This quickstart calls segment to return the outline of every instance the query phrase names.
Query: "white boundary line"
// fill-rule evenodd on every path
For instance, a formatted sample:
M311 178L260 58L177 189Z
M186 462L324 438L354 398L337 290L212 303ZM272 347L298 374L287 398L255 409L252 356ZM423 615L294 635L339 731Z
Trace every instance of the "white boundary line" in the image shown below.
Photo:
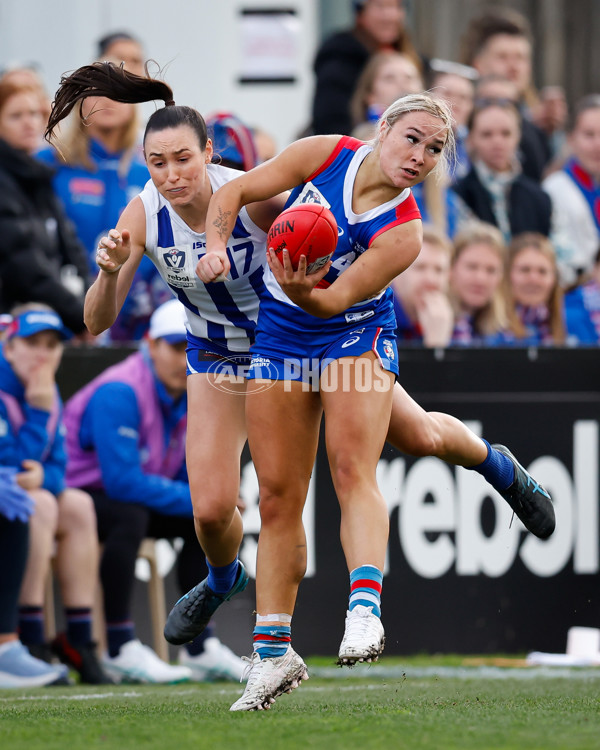
M600 680L600 668L567 668L545 667L509 668L483 666L479 667L386 667L373 665L365 668L360 667L350 670L343 670L338 667L313 667L310 671L310 675L315 678L348 680L376 678L378 682L356 685L338 685L335 689L341 691L368 690L386 689L388 686L382 680L403 680L431 678L510 680L562 679L571 680ZM0 696L0 704L28 701L76 701L103 700L113 698L134 699L152 696L152 692L130 690L122 693L110 690L106 692L57 694L52 692L43 694ZM193 688L170 690L168 685L154 684L146 687L159 687L169 689L169 696L191 696L198 695L198 691ZM215 691L218 695L228 696L239 695L243 686L232 685L227 687L222 687ZM327 691L331 687L324 685L303 685L301 689L302 693ZM198 683L206 686L210 683Z

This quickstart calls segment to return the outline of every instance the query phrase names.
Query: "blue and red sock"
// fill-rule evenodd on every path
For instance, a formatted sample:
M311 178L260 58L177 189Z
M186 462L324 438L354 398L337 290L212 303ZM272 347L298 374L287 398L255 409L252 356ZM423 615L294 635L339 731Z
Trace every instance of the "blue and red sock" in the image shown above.
M259 654L261 659L268 658L281 657L286 653L291 642L291 615L282 614L257 615L257 619L253 634L254 651Z
M381 617L381 597L383 574L376 566L370 565L363 565L350 572L350 587L351 591L349 599L349 611L352 611L358 604L367 607L372 607L372 611L377 617Z

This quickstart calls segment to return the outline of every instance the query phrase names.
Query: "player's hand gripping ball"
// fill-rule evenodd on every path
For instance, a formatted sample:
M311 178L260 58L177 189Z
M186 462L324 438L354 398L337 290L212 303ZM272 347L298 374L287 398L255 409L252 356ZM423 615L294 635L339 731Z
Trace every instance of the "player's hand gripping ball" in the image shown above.
M331 257L337 245L338 233L337 223L334 216L330 210L324 206L313 203L307 203L291 206L282 212L273 223L268 233L267 242L268 248L274 251L279 260L283 265L283 251L287 249L293 270L297 270L300 256L305 254L307 263L307 274L314 273L325 265Z

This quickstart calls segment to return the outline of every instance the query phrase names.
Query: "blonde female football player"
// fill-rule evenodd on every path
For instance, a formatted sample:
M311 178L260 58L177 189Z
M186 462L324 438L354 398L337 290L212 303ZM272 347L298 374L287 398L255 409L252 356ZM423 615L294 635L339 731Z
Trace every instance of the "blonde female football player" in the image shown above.
M222 187L212 198L207 219L207 251L197 266L201 280L209 283L230 271L225 242L242 207L292 189L288 205L319 201L330 208L338 222L338 246L328 267L307 276L305 258L294 272L285 250L283 267L270 249L251 366L246 409L250 448L259 478L261 519L257 572L257 622L254 632L254 650L246 691L231 710L267 709L277 696L294 688L308 675L304 663L291 646L291 622L298 586L305 569L305 540L301 517L316 452L321 414L325 414L326 443L332 477L341 508L341 538L350 576L350 600L338 662L344 665L377 658L384 645L384 633L380 618L382 573L388 534L388 510L375 481L375 471L388 430L394 399L394 379L398 372L391 281L414 261L420 251L422 235L419 213L409 188L423 180L454 151L451 118L446 105L424 94L405 96L390 106L379 120L375 142L367 144L348 137L322 136L297 141L272 160ZM510 473L514 468L507 455L494 451ZM255 381L263 377L275 382L267 390ZM480 441L483 463L488 451ZM409 404L398 411L412 412Z

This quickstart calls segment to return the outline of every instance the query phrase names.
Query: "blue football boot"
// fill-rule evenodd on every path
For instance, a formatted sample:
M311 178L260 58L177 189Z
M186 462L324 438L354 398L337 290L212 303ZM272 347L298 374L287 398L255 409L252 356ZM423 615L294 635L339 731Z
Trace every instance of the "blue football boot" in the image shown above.
M241 562L239 562L237 578L231 590L225 594L218 594L212 591L207 584L207 578L201 582L179 599L172 609L167 619L164 630L164 636L167 641L175 645L181 645L189 642L205 630L214 613L221 604L246 588L249 578Z
M541 485L536 482L517 460L507 447L495 443L491 447L506 456L512 462L515 472L514 482L506 489L499 493L504 498L527 529L537 537L543 539L550 537L555 528L555 514L550 495Z

